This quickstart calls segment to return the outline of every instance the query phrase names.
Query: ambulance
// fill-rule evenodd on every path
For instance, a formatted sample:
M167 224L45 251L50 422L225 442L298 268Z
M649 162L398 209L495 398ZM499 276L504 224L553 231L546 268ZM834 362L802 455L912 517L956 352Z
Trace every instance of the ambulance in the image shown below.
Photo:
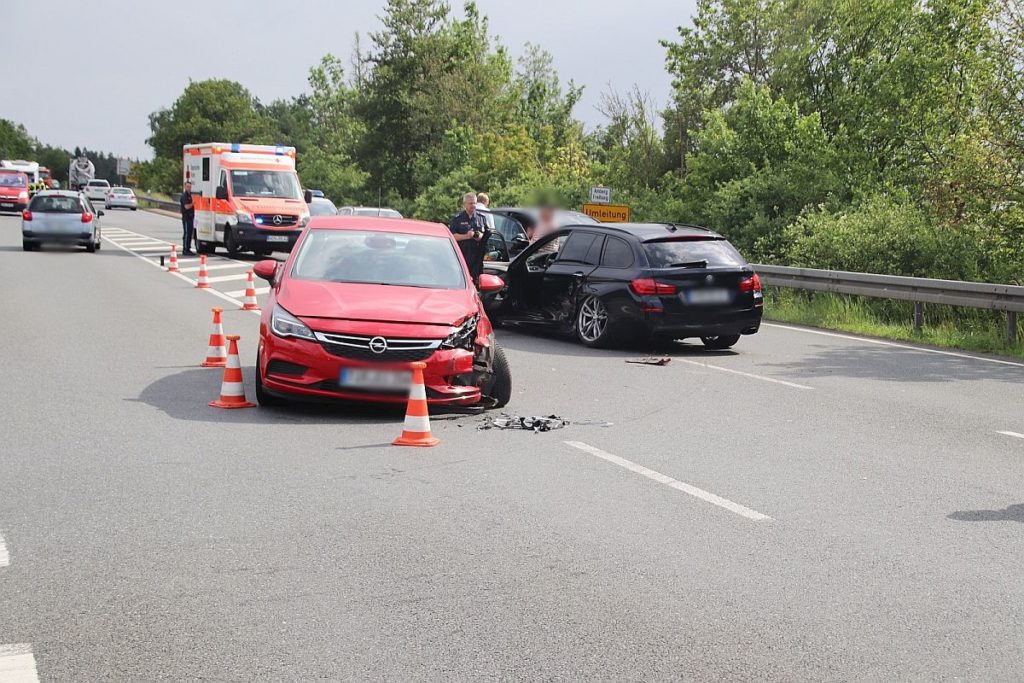
M264 256L276 251L289 252L310 218L308 205L312 198L310 191L303 192L295 167L295 147L227 143L205 143L183 145L183 180L192 183L197 248L200 253L213 253L218 245L222 245L231 256L245 250Z

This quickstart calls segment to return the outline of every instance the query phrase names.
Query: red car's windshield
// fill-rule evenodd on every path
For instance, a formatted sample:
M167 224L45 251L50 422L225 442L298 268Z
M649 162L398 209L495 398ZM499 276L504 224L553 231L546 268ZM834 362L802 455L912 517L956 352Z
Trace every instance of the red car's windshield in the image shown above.
M26 177L20 174L12 173L0 173L0 187L27 187L27 182Z
M348 283L359 283L445 289L462 289L467 286L461 262L451 241L446 237L387 232L347 230L312 230L303 241L292 268L291 277L307 280Z

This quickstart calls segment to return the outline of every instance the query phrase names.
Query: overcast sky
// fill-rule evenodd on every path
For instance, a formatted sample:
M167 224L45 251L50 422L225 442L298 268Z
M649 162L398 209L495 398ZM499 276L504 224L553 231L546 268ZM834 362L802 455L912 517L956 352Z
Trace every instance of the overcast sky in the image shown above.
M218 0L195 3L166 3L95 0L44 0L40 2L3 2L3 46L8 65L4 72L0 116L24 124L30 133L44 142L71 148L78 146L149 159L147 114L173 103L190 79L227 78L240 82L263 102L305 92L308 69L329 51L348 61L356 33L377 31L383 0ZM676 37L676 27L689 24L695 0L478 0L477 5L490 20L491 31L517 58L525 42L535 42L551 52L563 82L571 79L586 86L585 95L575 114L590 126L602 120L595 109L600 93L610 85L623 92L636 83L660 105L666 102L670 85L658 39ZM461 16L462 2L450 3Z

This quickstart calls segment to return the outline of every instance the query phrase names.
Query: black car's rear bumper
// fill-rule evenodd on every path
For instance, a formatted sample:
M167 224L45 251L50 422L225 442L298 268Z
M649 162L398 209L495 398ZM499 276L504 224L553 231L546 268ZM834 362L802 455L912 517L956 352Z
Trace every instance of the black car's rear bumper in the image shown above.
M651 336L676 338L752 334L758 332L762 317L762 307L735 311L720 311L689 315L654 313L643 313L645 325Z

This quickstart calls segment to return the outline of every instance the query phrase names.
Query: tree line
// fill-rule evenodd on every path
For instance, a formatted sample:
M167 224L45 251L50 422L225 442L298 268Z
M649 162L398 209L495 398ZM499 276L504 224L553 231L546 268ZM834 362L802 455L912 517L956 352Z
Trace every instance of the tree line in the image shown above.
M67 187L70 159L85 155L94 163L96 178L105 179L115 186L120 180L117 171L117 157L113 154L76 147L72 150L46 144L31 136L24 126L0 117L0 159L23 159L37 162L42 166L50 169L52 178L59 181L63 187Z
M387 0L378 31L360 37L347 63L329 54L308 73L308 94L263 104L239 83L217 79L190 83L174 103L149 117L154 160L137 168L137 179L144 187L173 191L180 181L180 145L203 140L295 145L304 185L321 189L336 202L390 205L421 219L448 220L465 190L487 190L497 204L521 204L546 198L578 206L591 185L609 185L617 201L630 204L636 219L704 224L728 236L752 261L949 278L1015 282L1022 281L1024 211L1024 0L699 0L691 25L663 44L673 84L668 106L658 111L648 94L634 88L602 93L603 125L588 131L573 114L583 88L561 80L547 51L531 44L514 60L472 2L456 14L441 0Z

